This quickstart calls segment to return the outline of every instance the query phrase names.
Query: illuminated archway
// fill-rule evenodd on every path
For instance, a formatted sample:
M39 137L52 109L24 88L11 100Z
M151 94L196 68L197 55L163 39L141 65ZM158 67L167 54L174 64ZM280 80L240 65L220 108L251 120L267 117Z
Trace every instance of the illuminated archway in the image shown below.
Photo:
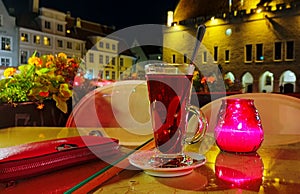
M259 81L259 92L273 92L274 78L274 76L272 72L268 71L265 72L260 76Z
M286 71L281 74L279 84L280 88L280 92L285 93L291 93L295 91L296 77L295 73L289 70Z
M251 73L250 72L247 72L242 76L242 80L243 92L248 93L252 93L253 91L253 81L254 79Z

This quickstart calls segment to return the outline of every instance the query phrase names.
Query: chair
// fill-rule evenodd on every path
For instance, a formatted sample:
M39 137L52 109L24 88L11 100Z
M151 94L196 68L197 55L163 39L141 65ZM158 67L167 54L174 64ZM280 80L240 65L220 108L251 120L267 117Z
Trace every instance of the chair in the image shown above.
M120 127L137 134L152 134L152 131L150 117L148 95L146 81L142 80L126 80L120 81L95 89L87 94L76 104L67 121L66 127L74 127L81 128L86 127L91 128L104 127L116 128Z
M291 133L296 134L300 134L299 124L298 124L300 116L300 99L286 95L282 94L272 93L244 93L242 94L237 94L217 99L205 105L201 108L204 113L207 117L209 125L208 133L213 133L216 124L217 116L219 109L221 105L222 99L231 98L247 98L254 99L254 103L259 112L265 133L272 133L287 134ZM273 130L276 129L276 131Z

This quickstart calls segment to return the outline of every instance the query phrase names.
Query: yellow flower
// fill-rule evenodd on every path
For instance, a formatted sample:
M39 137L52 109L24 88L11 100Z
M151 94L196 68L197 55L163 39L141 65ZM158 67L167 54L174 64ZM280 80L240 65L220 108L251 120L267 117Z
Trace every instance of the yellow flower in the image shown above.
M47 61L54 61L54 56L52 55L47 55Z
M28 59L28 63L31 64L33 64L38 67L41 67L43 63L42 59L38 57L37 57L33 56L35 57L31 57Z
M67 59L67 55L64 53L58 53L58 58Z
M42 109L44 105L43 102L46 100L52 100L56 101L56 106L65 113L67 112L67 102L72 96L72 91L73 81L79 67L80 60L77 58L68 59L66 54L62 53L55 55L49 54L38 57L35 52L28 60L28 64L23 64L18 67L18 74L16 68L5 68L3 75L7 78L0 81L0 97L1 95L0 103L5 102L13 103L30 101L39 102L38 108Z
M4 76L7 78L14 75L16 71L16 69L14 68L6 68L4 72Z

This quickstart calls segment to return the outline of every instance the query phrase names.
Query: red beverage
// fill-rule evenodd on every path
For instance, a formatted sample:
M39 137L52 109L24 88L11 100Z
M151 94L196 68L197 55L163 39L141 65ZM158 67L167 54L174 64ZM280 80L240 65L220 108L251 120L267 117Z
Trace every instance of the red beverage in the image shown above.
M191 82L193 75L181 75L159 74L147 74L146 76L149 96L152 120L152 124L156 146L161 153L166 154L179 154L182 152L186 131L186 125L188 117L188 112L186 108L190 101Z

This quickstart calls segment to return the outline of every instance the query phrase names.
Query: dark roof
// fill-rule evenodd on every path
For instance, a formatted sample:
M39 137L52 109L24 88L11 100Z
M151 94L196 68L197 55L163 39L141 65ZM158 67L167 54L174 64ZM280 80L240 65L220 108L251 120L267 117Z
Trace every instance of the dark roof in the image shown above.
M21 13L16 16L16 25L22 27L40 31L41 30L40 23L39 25L37 18L38 20L38 14L34 13Z
M76 22L77 18L70 17L66 17L67 24L66 27L67 30L70 30L71 33L66 36L79 39L84 40L89 36L106 36L109 34L113 33L115 29L114 28L113 26L109 26L103 25L96 23L83 20L80 19L81 27L77 27L76 24Z
M229 5L228 0L180 0L175 9L174 14L174 22L182 21L187 19L194 18L201 16L210 16L221 12L227 12L229 7Z
M154 54L162 54L162 48L161 46L149 45L145 45L141 46L142 49L149 59L149 55Z

